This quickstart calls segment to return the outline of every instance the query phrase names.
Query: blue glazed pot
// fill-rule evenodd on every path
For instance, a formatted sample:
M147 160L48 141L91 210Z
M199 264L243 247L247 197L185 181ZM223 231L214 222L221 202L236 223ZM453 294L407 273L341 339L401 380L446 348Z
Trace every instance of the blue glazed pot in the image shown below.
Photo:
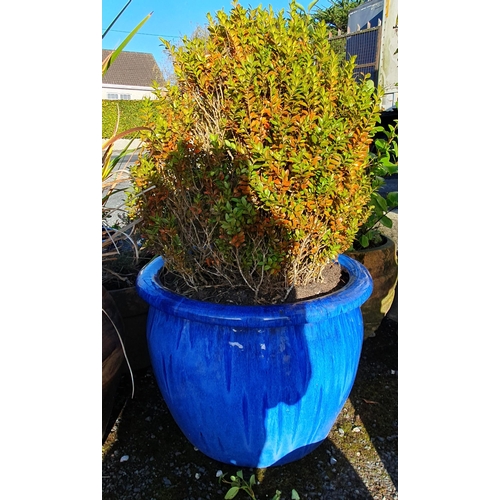
M150 304L147 333L152 367L161 392L174 419L190 442L206 455L220 462L249 467L265 467L284 464L301 458L312 451L326 438L351 390L357 371L363 339L363 323L360 307L372 293L372 280L366 268L353 259L340 255L339 262L349 274L349 281L342 289L320 298L289 304L258 306L235 306L196 301L170 292L161 285L157 276L163 265L161 257L154 259L139 274L137 284L139 295Z

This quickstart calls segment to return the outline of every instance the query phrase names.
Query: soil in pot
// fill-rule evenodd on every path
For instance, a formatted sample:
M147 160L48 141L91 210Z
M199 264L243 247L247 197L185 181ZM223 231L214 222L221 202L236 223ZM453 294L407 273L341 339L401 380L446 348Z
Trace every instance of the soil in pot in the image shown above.
M172 292L197 300L222 304L255 305L253 294L248 288L243 288L239 289L235 287L223 289L219 287L206 287L198 289L188 289L183 280L172 273L169 273L162 270L160 274L160 279L163 286ZM347 273L341 269L341 265L333 262L326 266L322 273L321 280L301 286L294 287L286 299L285 303L292 303L297 301L310 299L320 297L340 289L346 284L349 278Z

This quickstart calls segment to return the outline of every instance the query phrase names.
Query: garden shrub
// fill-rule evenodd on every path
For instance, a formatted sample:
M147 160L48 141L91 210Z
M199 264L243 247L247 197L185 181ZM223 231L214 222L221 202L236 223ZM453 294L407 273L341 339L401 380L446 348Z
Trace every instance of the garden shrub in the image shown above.
M118 114L118 107L120 111L120 116L118 133L143 125L142 113L143 105L143 100L102 100L102 138L108 138L112 137L117 122ZM137 134L130 134L125 137L128 138L132 138Z
M354 60L342 61L329 44L326 24L315 23L292 2L288 17L281 11L276 15L271 8L245 9L236 3L229 14L219 11L214 19L209 15L208 38L185 39L180 47L162 40L172 56L177 82L156 93L157 100L146 102L145 125L154 130L143 135L145 148L132 172L136 189L143 191L154 186L131 205L135 215L142 218L141 228L148 245L163 256L167 268L178 273L189 287L242 285L252 290L256 301L281 302L293 287L320 280L323 269L341 253L350 248L358 229L368 217L372 183L368 163L373 131L379 116L379 96L368 77L357 81L353 75Z

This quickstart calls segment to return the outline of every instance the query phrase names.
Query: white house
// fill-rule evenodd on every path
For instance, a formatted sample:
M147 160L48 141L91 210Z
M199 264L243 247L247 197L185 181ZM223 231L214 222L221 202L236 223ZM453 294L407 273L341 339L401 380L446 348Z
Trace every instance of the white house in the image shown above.
M139 100L146 96L153 97L152 93L153 89L152 85L154 80L161 85L164 81L162 74L152 54L148 53L122 51L110 67L102 78L102 100ZM104 60L113 50L102 49L102 60Z

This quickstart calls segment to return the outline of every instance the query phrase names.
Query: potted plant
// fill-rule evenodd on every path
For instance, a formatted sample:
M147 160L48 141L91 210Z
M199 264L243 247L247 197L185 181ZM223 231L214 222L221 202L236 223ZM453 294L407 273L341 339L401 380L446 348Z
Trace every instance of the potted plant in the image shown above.
M124 342L128 355L128 362L132 370L142 370L150 365L146 339L146 327L148 304L138 296L135 283L138 274L142 267L153 257L143 246L136 226L138 221L128 217L123 199L130 184L130 160L124 161L138 149L130 147L133 141L110 160L114 137L104 143L103 148L107 143L108 159L103 161L102 248L102 284L115 303L123 321ZM106 160L110 164L106 167Z
M342 254L350 248L359 228L369 218L373 178L369 165L369 150L379 114L379 94L370 80L353 77L354 61L340 61L331 48L323 22L313 26L311 17L293 1L287 14L266 9L245 9L235 1L230 13L218 12L214 19L209 15L208 38L187 40L179 48L162 39L172 56L177 82L157 91L156 99L149 102L145 125L152 131L142 134L144 148L131 170L134 188L148 192L129 201L132 215L141 219L139 227L146 246L159 255L138 274L138 292L149 304L148 341L153 371L170 412L188 439L206 455L223 462L256 468L291 462L312 451L325 439L348 396L356 374L363 338L361 307L372 291L372 281L364 265Z
M383 126L378 126L376 135L370 153L373 184L373 190L370 204L373 210L365 222L358 230L351 249L346 254L362 263L368 270L373 280L373 292L369 299L362 305L361 309L363 316L365 338L373 336L390 309L394 299L398 276L397 252L396 243L383 228L392 228L393 223L388 214L398 207L398 192L381 193L386 177L398 174L398 119L388 123Z
M112 269L114 263L119 256L125 242L132 241L126 246L135 250L135 244L128 233L134 225L120 228L116 222L112 228L108 223L108 218L118 209L108 206L110 198L124 188L119 187L123 180L124 172L116 168L118 159L111 160L112 144L106 146L102 161L102 266L103 270L102 291L102 440L106 437L115 397L125 360L130 367L124 344L124 326L120 311L111 294L105 286L105 276L111 274L120 277Z
M133 363L137 356L135 346L131 341L138 336L131 335L129 322L124 320L125 315L121 297L113 294L114 284L128 282L130 289L135 293L134 281L145 260L141 256L134 229L139 220L130 220L124 208L112 202L113 198L125 191L129 180L129 172L128 165L122 165L122 159L129 153L133 138L129 142L127 147L117 154L113 154L113 146L118 140L139 132L145 127L136 127L119 133L119 106L118 117L112 137L102 143L102 316L102 439L104 440L108 428L116 393L125 361L131 374L133 387L133 376L131 364L127 354L126 344L131 347ZM149 18L150 13L135 27L118 48L106 57L102 62L102 76L106 73L113 62L135 34Z

